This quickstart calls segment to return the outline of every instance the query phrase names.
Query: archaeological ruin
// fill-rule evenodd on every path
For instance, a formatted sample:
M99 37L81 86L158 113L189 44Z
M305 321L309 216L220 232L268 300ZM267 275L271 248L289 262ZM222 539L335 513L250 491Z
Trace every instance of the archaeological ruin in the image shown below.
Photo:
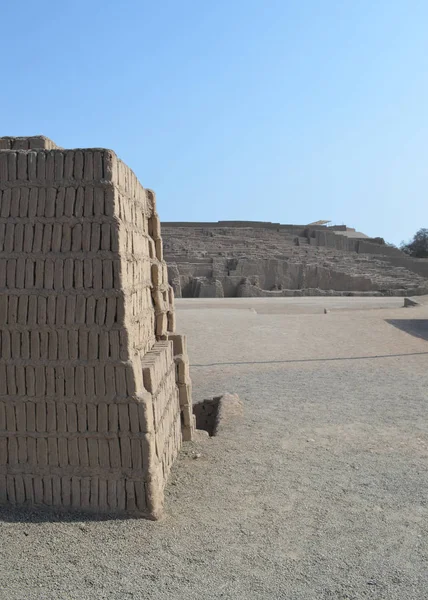
M62 149L44 137L10 138L0 138L0 504L31 505L98 512L121 513L158 519L162 512L164 483L183 440L191 440L194 428L188 363L185 338L175 333L174 295L168 279L154 192L143 188L132 171L112 151L104 149Z
M168 222L162 223L165 259L168 265L168 277L177 297L264 297L322 295L345 295L400 296L428 294L428 259L414 259L404 254L398 249L387 244L380 238L370 238L346 226L326 226L325 222L308 225L283 225L278 223L235 221L221 221L216 223Z

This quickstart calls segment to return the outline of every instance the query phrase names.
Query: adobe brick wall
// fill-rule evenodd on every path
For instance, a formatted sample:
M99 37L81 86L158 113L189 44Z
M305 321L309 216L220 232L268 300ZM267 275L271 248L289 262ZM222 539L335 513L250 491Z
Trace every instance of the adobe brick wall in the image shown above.
M178 374L176 346L186 344L180 336L170 339L175 327L172 290L168 285L167 268L162 256L162 242L153 191L143 189L133 172L108 149L62 150L45 138L0 138L0 175L0 503L41 505L98 512L120 512L157 518L162 514L164 485L183 438L192 439L191 386L182 391L182 374ZM188 361L180 348L180 360Z

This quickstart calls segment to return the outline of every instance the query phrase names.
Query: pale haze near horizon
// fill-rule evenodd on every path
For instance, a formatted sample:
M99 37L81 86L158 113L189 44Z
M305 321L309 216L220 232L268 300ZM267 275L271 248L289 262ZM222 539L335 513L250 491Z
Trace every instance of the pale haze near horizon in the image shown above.
M322 219L350 226L371 236L380 236L395 244L408 239L421 227L428 227L427 193L428 75L428 1L368 0L352 1L220 0L214 3L193 0L148 2L133 0L60 3L49 0L41 2L5 2L0 9L2 28L2 91L0 95L0 135L46 135L63 147L111 147L135 172L144 186L156 190L161 219L172 221L258 220L302 224Z

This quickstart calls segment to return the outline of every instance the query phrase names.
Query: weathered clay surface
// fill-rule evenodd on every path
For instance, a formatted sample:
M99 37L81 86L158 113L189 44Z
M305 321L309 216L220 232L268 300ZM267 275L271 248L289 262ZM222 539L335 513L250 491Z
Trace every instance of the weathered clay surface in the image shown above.
M123 512L157 518L162 513L164 484L182 441L192 437L191 387L185 339L175 333L174 294L168 283L154 193L142 187L132 171L108 149L63 150L42 136L35 138L0 138L0 503L41 505L98 512Z
M398 250L387 245L380 238L372 239L347 227L309 227L268 223L234 222L214 223L163 223L163 229L165 258L168 264L169 280L177 296L190 297L229 297L368 294L381 295L419 295L428 292L428 261L411 259Z

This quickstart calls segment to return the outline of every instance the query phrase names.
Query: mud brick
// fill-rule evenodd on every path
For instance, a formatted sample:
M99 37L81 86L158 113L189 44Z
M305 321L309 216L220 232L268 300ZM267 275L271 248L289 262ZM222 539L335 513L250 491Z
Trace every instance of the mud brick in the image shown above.
M46 388L46 384L45 369L43 366L35 366L35 380L36 378L35 390L36 396L40 397L45 395ZM44 403L40 403L41 406Z
M36 440L33 436L28 436L27 439L27 452L28 460L29 464L36 465L37 463L37 455Z
M83 176L85 180L89 180L92 181L94 176L94 172L93 153L89 151L85 151L84 153L84 157Z
M111 297L107 298L107 304L105 322L106 327L110 327L115 323L116 319L116 311L117 299L114 297Z
M90 186L85 188L84 195L84 200L83 213L85 217L89 217L93 216L94 212L94 191L93 187Z
M10 432L16 432L17 428L16 419L15 406L11 403L7 403L6 406L6 429Z
M56 191L55 188L49 188L45 190L46 195L45 204L44 216L47 218L51 218L55 216L56 195Z
M42 437L38 437L36 441L37 455L37 461L38 465L43 466L47 466L48 464L48 450L47 439Z
M93 259L92 263L93 273L93 285L94 289L99 290L103 289L102 265L102 260L95 258L97 259Z
M65 394L66 396L71 397L75 395L74 382L75 375L74 372L74 368L72 365L68 365L64 368L65 378Z
M49 396L54 396L56 392L55 377L55 371L53 367L48 366L47 368L46 366L46 395Z
M89 465L92 467L98 467L99 465L99 455L98 440L94 438L88 438L88 445Z
M131 511L135 511L137 507L136 503L135 486L133 481L128 479L125 483L126 489L126 506L127 510Z
M98 502L99 508L101 511L105 511L108 509L107 496L107 481L104 479L99 478L99 495Z
M83 261L81 260L74 260L74 287L77 289L83 288L84 276Z
M99 396L105 396L106 392L105 382L104 365L100 365L102 366L96 366L95 369L95 387L96 395Z
M54 178L56 181L60 181L63 179L64 173L64 156L62 152L56 151L55 150L54 157Z
M85 396L85 367L81 365L77 365L75 371L75 395L80 398L84 398L82 397ZM78 414L83 417L83 413L85 416L85 431L86 429L86 408L80 409L80 405L78 405Z
M11 289L15 288L16 266L16 259L9 259L8 261L7 259L6 274L6 279L7 287Z
M57 360L58 356L58 335L57 331L53 330L52 329L49 336L48 353L49 360Z
M55 326L61 326L65 324L66 304L66 297L61 294L57 296L56 301ZM56 264L56 268L60 267Z
M81 490L80 505L83 509L88 508L89 508L90 504L90 492L91 480L89 477L85 477L80 480Z
M89 333L87 330L83 329L79 329L79 359L82 360L87 360L88 358L88 341Z
M132 468L132 459L131 446L129 437L124 435L120 437L121 464L122 468Z
M0 223L0 252L3 251L4 247L4 241L5 237L6 225L5 223ZM0 207L1 205L1 196L2 194L0 190L0 192Z
M30 366L26 366L25 371L26 369L26 383L27 395L31 397L35 396L35 374L34 367Z
M43 237L41 247L42 252L45 254L52 251L52 240L53 228L52 224L48 223L47 222L44 226L43 233Z
M6 223L5 236L4 245L4 249L5 253L12 253L14 250L14 237L15 227L14 223L8 222L10 223Z
M52 432L56 431L57 427L57 418L56 403L52 401L48 401L46 404L46 429L48 432Z
M97 509L98 507L99 489L99 481L98 477L93 477L91 478L90 489L90 505L92 509Z
M79 437L78 440L79 462L81 466L85 467L89 466L89 455L88 448L87 439L83 437Z
M60 223L54 223L53 225L52 240L51 244L52 252L60 252L61 248L62 232L62 224Z
M68 439L59 437L58 440L58 458L59 466L62 467L67 467L69 463L68 450L68 445L67 440Z
M77 299L75 295L66 297L65 323L68 325L71 325L75 323L76 305Z
M40 353L41 359L46 360L48 359L48 352L49 336L49 332L47 331L40 331Z
M65 153L64 168L64 179L66 180L70 180L73 178L74 164L74 152L69 150Z
M106 361L109 357L110 343L109 336L109 332L107 331L101 331L99 335L99 357L101 361Z
M18 153L17 160L17 175L18 179L22 181L27 180L28 169L27 168L27 155L24 153Z
M44 239L45 229L43 226L43 223L35 223L34 226L33 249L33 252L38 253L36 252L41 252ZM50 235L52 235L52 228L49 224ZM51 242L49 238L48 245L50 249ZM48 227L48 225L45 226Z
M11 344L11 335L10 331L6 330L2 330L2 359L3 359L7 360L11 358L12 347Z
M8 158L7 153L4 153L0 152L0 181L4 181L4 182L8 181L8 168L7 164Z
M21 344L21 336L19 331L12 331L11 336L11 357L14 359L20 358ZM18 380L17 378L17 384L19 390Z
M92 260L90 259L84 259L84 287L87 288L92 288L93 286L93 273Z
M64 276L63 274L64 280L63 285L66 290L73 288L74 278L74 262L72 258L67 258L64 262Z
M3 437L0 437L0 465L7 465L8 461L8 455L7 438ZM1 479L0 481L0 485L2 485Z
M63 329L59 329L58 332L58 356L59 360L67 360L68 358L68 348L67 331Z
M54 283L54 276L55 264L53 260L49 259L48 258L45 262L44 286L47 289L53 289Z
M69 476L65 476L61 478L62 488L62 493L63 505L66 507L71 505L71 479Z
M98 357L99 347L99 343L98 332L93 329L89 331L88 338L88 359L90 360L97 359Z
M8 177L9 181L13 181L17 179L17 153L13 152L9 152L11 153L8 153Z
M18 296L13 295L9 297L8 310L8 323L10 324L14 324L17 322L18 306Z
M80 466L79 465L79 452L78 447L77 438L70 438L72 439L68 439L68 452L69 464L74 467Z
M63 212L65 216L70 217L74 216L75 193L75 189L72 187L66 187L68 188L61 187L58 191L57 203L59 198L61 203L63 206Z
M100 249L101 245L101 227L100 223L94 222L91 227L90 242L90 250L94 252L98 251Z
M79 150L78 149L75 153L74 160L74 170L73 175L75 180L79 180L83 179L83 171L84 161L83 152Z
M19 187L14 187L16 188L12 188L11 198L10 211L10 216L14 218L19 217L20 207L20 199L21 191Z
M84 296L80 295L78 295L76 299L76 305L75 322L79 324L83 324L85 322L86 308L86 300Z
M46 180L51 182L54 181L55 177L54 160L54 153L55 152L51 151L46 153Z
M90 398L95 396L95 378L94 369L91 367L87 367L85 371L85 379L86 395ZM88 405L88 424L89 422L89 418L91 414L90 411L90 405ZM94 426L89 428L96 432L96 419L95 421Z
M16 427L17 431L24 432L26 431L27 420L26 419L26 410L24 402L20 402L16 404ZM25 367L21 367L22 370ZM24 383L25 385L25 381L24 379Z
M102 261L102 281L103 289L111 289L113 286L113 265L112 260L106 259Z
M27 223L25 224L24 233L24 241L23 248L24 252L28 253L32 252L33 248L34 240L35 228L32 223Z
M10 364L6 365L6 375L7 389L7 393L12 396L15 396L17 392L15 374L15 366L13 365L8 365ZM27 391L28 389L28 383L27 385Z
M30 259L26 259L25 276L25 287L28 288L33 288L35 283L35 261Z
M108 223L103 223L101 226L101 239L100 244L101 250L106 250L106 251L110 250L111 241L110 234L110 224Z
M104 438L99 438L98 442L99 450L99 459L100 467L104 469L109 469L110 467L110 462L109 449L108 440Z
M24 234L24 226L22 223L18 223L15 225L14 236L14 252L22 252L23 250Z
M61 479L59 476L55 475L53 476L52 477L52 483L53 505L56 506L60 506L62 503L62 484Z
M80 186L80 187L77 188L76 193L74 212L75 217L82 217L84 212L84 203L85 193L84 188Z
M7 498L8 502L12 504L16 504L16 498L15 485L14 476L10 475L6 475L6 490Z
M35 264L35 275L34 284L37 289L39 289L43 288L44 278L44 273L45 261L41 259L36 259Z
M95 315L95 322L99 325L103 325L105 322L106 311L106 307L107 301L105 297L102 297L97 299Z
M77 360L79 356L78 347L78 331L76 330L69 330L68 334L69 356L70 360Z
M63 223L62 229L61 248L61 252L69 252L71 249L71 228L69 224L67 223Z
M4 324L7 322L8 302L8 296L5 294L0 294L0 325ZM1 264L0 267L1 269Z
M59 461L58 452L58 443L56 438L49 437L48 440L48 461L49 465L54 466L58 466Z
M17 437L18 449L18 461L20 464L24 464L28 462L27 442L26 437Z

